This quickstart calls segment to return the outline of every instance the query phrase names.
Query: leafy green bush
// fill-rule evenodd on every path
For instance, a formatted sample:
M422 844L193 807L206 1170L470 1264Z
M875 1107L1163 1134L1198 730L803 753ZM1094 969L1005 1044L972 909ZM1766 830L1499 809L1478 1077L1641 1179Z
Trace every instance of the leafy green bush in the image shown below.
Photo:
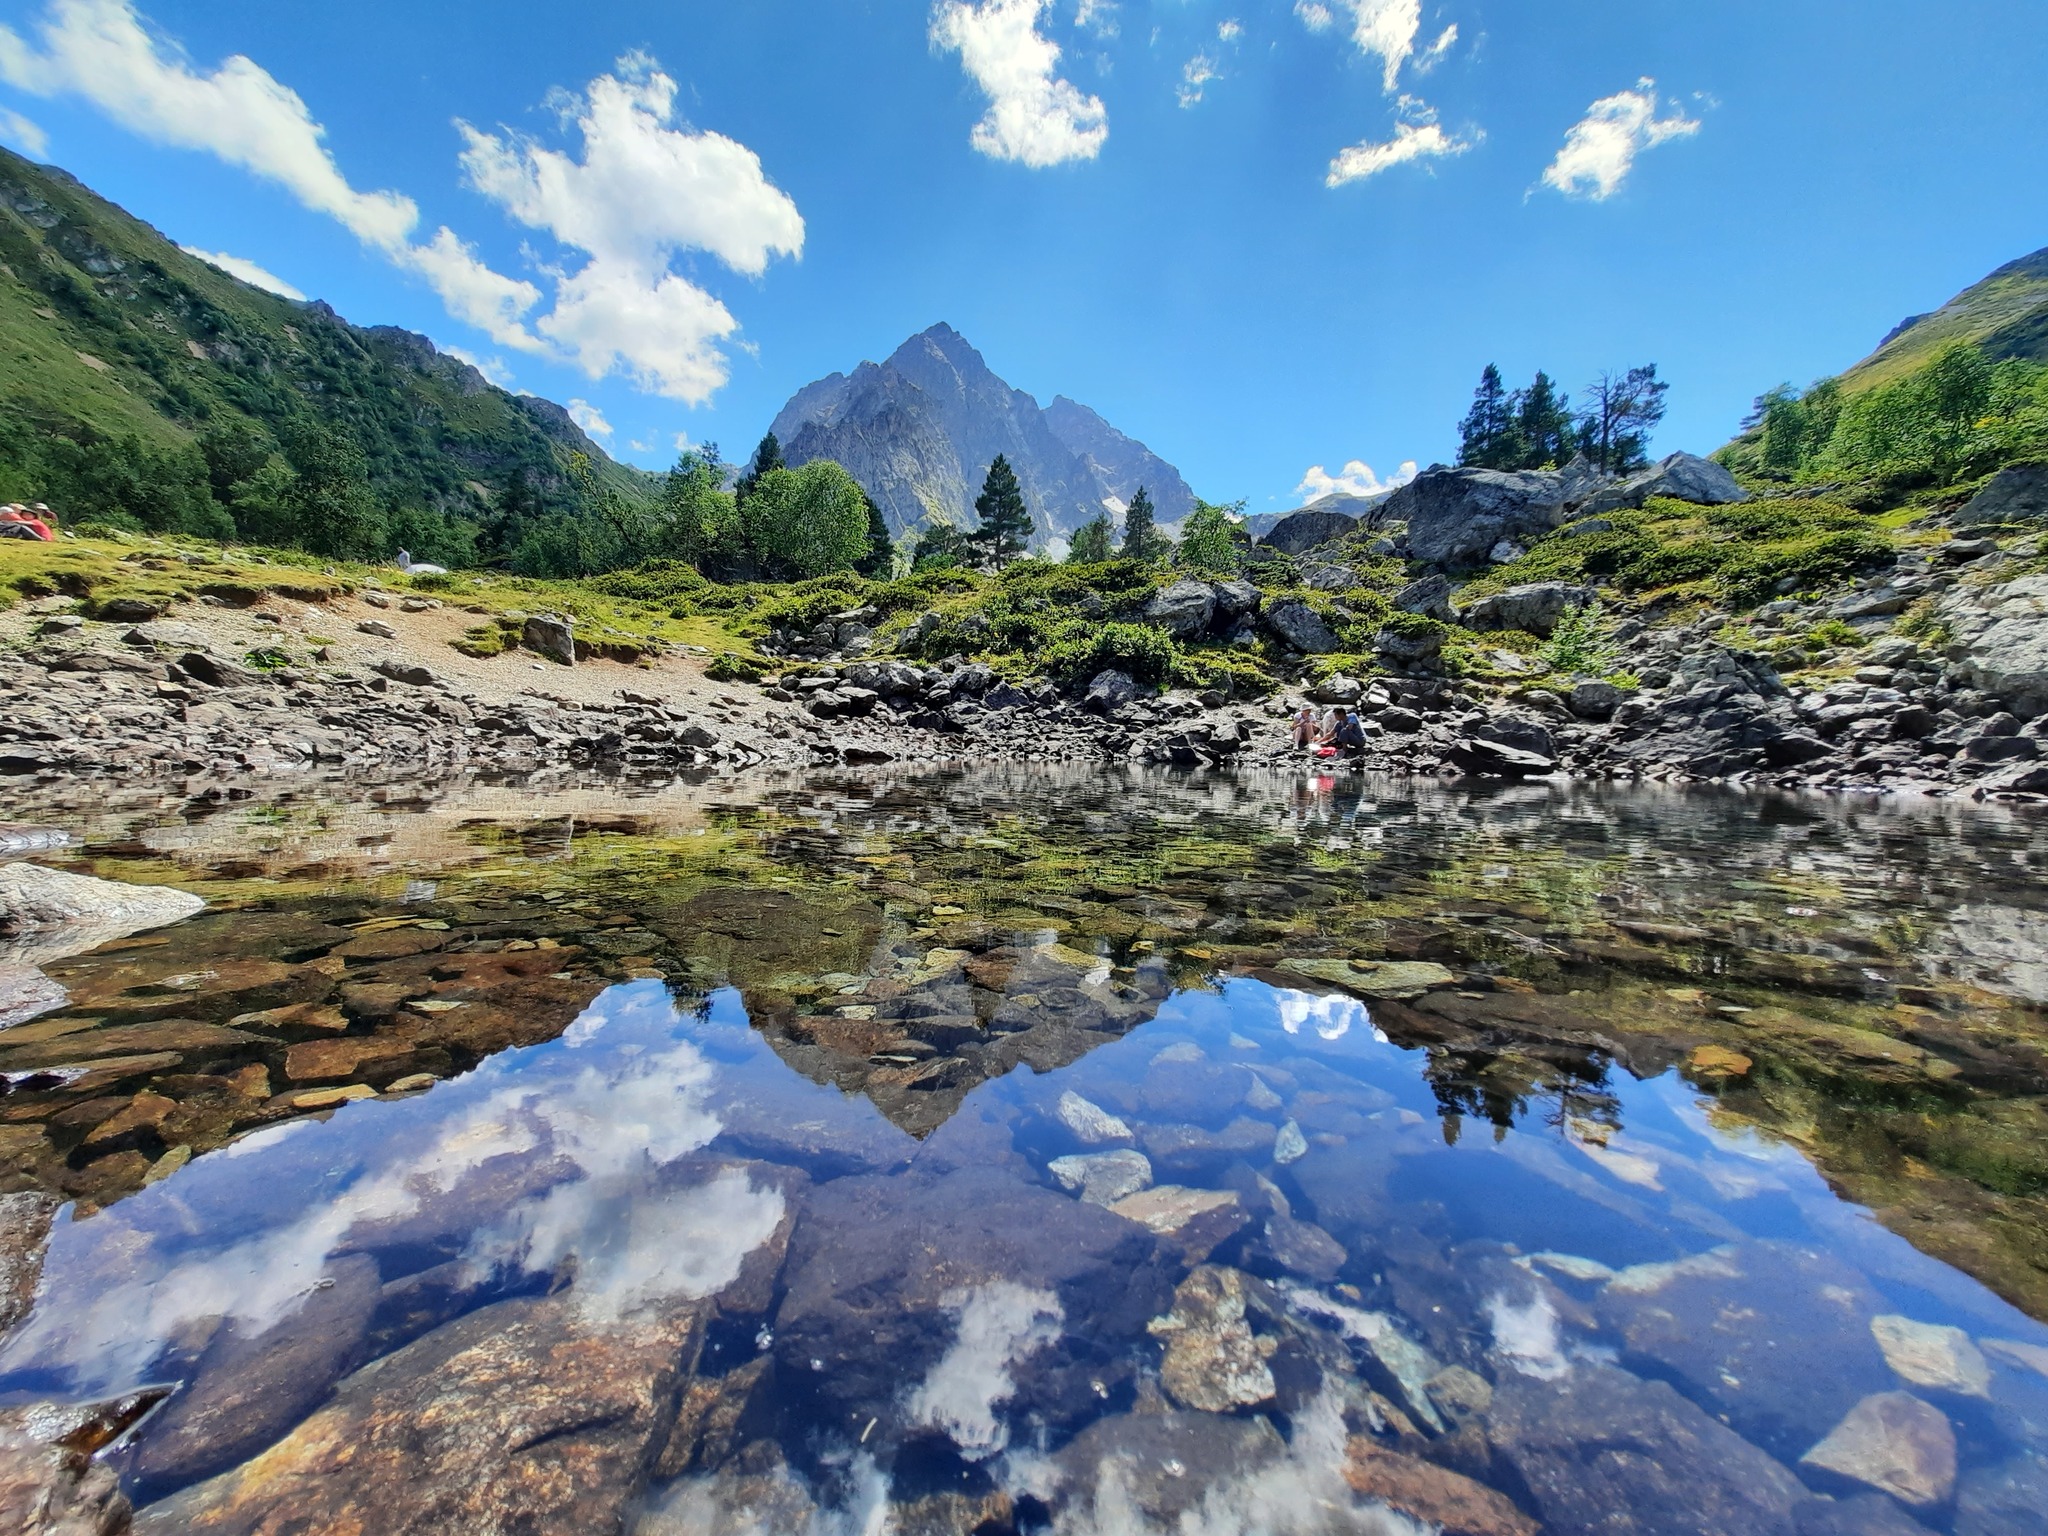
M1600 629L1600 606L1596 603L1589 603L1564 615L1537 654L1549 672L1568 676L1582 674L1599 675L1610 665L1610 647Z
M291 666L291 658L284 650L274 647L262 647L246 652L243 659L248 668L261 672L273 672L282 670Z
M706 668L705 675L710 681L758 683L766 676L766 667L756 659L726 650L715 656Z
M1158 684L1171 677L1180 658L1179 646L1162 630L1150 625L1121 622L1093 623L1069 620L1058 629L1038 654L1047 674L1063 682L1084 681L1107 667L1122 670L1141 683Z

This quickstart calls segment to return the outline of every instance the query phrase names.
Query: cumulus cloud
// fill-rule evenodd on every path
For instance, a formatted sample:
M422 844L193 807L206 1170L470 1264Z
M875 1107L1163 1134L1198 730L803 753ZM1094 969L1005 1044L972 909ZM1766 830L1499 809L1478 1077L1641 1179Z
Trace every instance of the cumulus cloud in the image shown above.
M1415 461L1404 461L1396 474L1382 481L1369 465L1360 460L1351 460L1344 465L1340 474L1331 475L1320 465L1310 466L1294 493L1308 502L1333 493L1361 497L1379 495L1395 489L1414 479L1419 469Z
M1594 102L1583 118L1568 131L1563 147L1542 175L1542 183L1567 196L1602 202L1622 187L1639 153L1673 139L1692 136L1700 130L1701 121L1685 117L1682 107L1673 102L1668 116L1659 118L1655 80L1645 76L1633 88Z
M179 247L185 253L207 263L248 284L295 301L304 301L307 295L293 285L252 261L223 252L211 252L189 245Z
M580 398L572 398L568 404L568 413L574 423L588 435L610 439L614 430L599 408Z
M1407 97L1402 98L1403 119L1396 123L1393 139L1386 141L1366 141L1343 149L1330 161L1325 184L1332 188L1372 176L1399 165L1460 155L1468 151L1482 137L1477 131L1465 136L1448 135L1438 122L1434 111Z
M1244 30L1241 22L1232 17L1219 24L1217 34L1220 41L1227 43L1235 42L1241 38Z
M554 308L535 325L594 379L621 368L646 388L695 405L707 399L728 377L727 359L718 344L738 330L737 322L721 302L671 268L685 252L704 251L743 276L760 276L774 257L801 255L805 226L793 200L769 181L755 152L722 134L692 129L675 118L676 83L645 55L633 54L577 96L561 98L562 116L582 137L581 159L513 133L490 134L461 122L463 168L471 185L524 225L546 231L587 258L580 270L560 276Z
M541 300L541 292L533 283L499 274L481 259L445 225L425 245L407 246L398 255L399 264L421 276L436 293L451 316L477 328L499 344L531 352L546 352L546 345L528 330L522 320Z
M0 109L0 139L12 144L33 159L41 160L48 153L48 138L46 133L36 122L13 110Z
M1275 989L1274 996L1278 1018L1284 1033L1297 1036L1306 1027L1326 1042L1344 1038L1354 1029L1369 1033L1373 1028L1369 1010L1363 1001L1341 994L1312 994L1289 989Z
M1350 13L1352 41L1361 53L1381 59L1384 89L1391 95L1396 91L1401 71L1414 54L1416 40L1421 28L1421 0L1335 0L1333 5L1316 0L1298 0L1293 10L1311 32L1327 31L1335 24L1338 8ZM1440 38L1427 61L1431 64L1457 40L1455 25Z
M948 0L935 12L929 33L934 46L960 54L963 68L989 98L989 109L971 133L972 147L989 157L1039 168L1096 157L1108 135L1105 107L1098 97L1086 95L1055 73L1062 50L1039 31L1038 22L1049 0Z
M206 152L280 185L311 209L333 216L368 244L389 249L404 244L418 218L414 201L394 191L361 191L350 185L323 143L325 131L312 117L302 99L245 56L232 56L210 73L195 68L170 41L151 34L129 0L53 0L38 27L39 51L11 29L0 25L0 78L36 96L82 95L110 118L153 142Z
M1219 54L1204 50L1187 60L1176 92L1178 103L1184 109L1191 108L1202 101L1206 85L1221 77ZM1235 19L1228 19L1218 25L1217 36L1219 44L1225 47L1234 46L1243 36L1243 25Z

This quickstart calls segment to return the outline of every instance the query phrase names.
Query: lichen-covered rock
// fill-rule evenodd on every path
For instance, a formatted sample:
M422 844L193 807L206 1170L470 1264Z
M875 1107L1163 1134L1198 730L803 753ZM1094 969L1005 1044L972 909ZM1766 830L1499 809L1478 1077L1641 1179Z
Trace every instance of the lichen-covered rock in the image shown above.
M1802 1464L1873 1487L1917 1508L1929 1508L1947 1501L1957 1477L1957 1446L1953 1427L1939 1409L1908 1393L1895 1391L1870 1395L1858 1403L1839 1424L1801 1458Z
M1274 1376L1246 1318L1248 1287L1259 1284L1238 1270L1205 1265L1197 1267L1175 1290L1172 1310L1150 1322L1149 1331L1167 1345L1159 1379L1169 1397L1180 1406L1214 1414L1269 1402L1277 1391Z
M1594 491L1576 508L1580 516L1593 516L1626 508L1640 507L1651 498L1665 498L1700 505L1721 505L1749 501L1750 495L1721 464L1689 453L1677 451L1647 470Z

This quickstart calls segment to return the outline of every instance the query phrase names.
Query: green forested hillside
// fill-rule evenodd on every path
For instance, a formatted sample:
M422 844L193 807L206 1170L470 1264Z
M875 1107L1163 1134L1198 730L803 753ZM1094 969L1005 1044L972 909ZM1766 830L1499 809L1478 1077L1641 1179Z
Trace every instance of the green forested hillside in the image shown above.
M1929 314L1912 317L1886 337L1872 354L1842 375L1841 382L1851 392L1878 387L1920 369L1947 345L1960 341L1975 345L1992 363L2016 359L2048 364L2048 247L2000 267Z
M377 556L404 542L425 559L514 564L544 575L605 567L618 510L649 499L654 479L610 460L553 403L511 395L408 331L350 326L321 303L300 304L252 287L193 257L63 173L0 150L0 497L49 501L66 519L303 545L323 553Z

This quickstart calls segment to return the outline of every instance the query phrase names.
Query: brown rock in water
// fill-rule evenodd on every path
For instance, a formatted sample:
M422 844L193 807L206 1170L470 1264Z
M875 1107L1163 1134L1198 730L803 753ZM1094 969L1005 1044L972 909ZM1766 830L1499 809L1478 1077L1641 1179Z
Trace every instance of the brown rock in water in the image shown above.
M445 947L448 937L445 932L409 927L392 929L360 935L336 947L330 954L352 962L365 962L409 957L440 950Z
M1351 1488L1400 1512L1440 1527L1445 1536L1535 1536L1541 1527L1502 1494L1471 1479L1422 1459L1384 1449L1361 1437L1349 1441L1344 1475Z
M192 1380L145 1430L132 1460L137 1496L146 1501L232 1467L278 1439L325 1398L335 1382L360 1362L362 1343L380 1292L375 1261L357 1254L337 1261L297 1310L261 1331L232 1320L218 1330L195 1366Z
M1200 1264L1215 1249L1245 1226L1249 1217L1235 1192L1195 1189L1163 1184L1131 1194L1106 1206L1113 1214L1138 1223L1180 1247L1190 1263Z
M39 1043L17 1043L11 1038L17 1031L0 1034L0 1044L14 1048L0 1050L0 1070L12 1072L70 1065L92 1065L95 1058L166 1053L229 1055L263 1043L258 1036L212 1024L186 1019L167 1019L149 1023L118 1025L76 1031Z
M1207 1265L1196 1268L1176 1289L1172 1311L1148 1324L1148 1330L1167 1344L1159 1378L1169 1397L1182 1407L1219 1413L1269 1402L1277 1392L1275 1378L1246 1319L1248 1278L1238 1270Z
M1112 1478L1130 1503L1161 1529L1170 1530L1217 1483L1244 1476L1283 1457L1287 1447L1267 1419L1172 1410L1118 1414L1096 1420L1057 1453L1057 1463L1067 1475L1069 1488L1083 1495L1097 1491Z
M373 1076L398 1075L415 1052L407 1041L383 1036L370 1036L308 1041L292 1046L286 1055L285 1074L289 1081L309 1083L356 1077L369 1068Z
M108 1148L146 1136L154 1136L177 1108L175 1101L152 1092L145 1091L135 1095L121 1110L96 1125L84 1138L84 1146L95 1149Z
M730 1457L737 1443L737 1429L771 1364L771 1357L762 1355L722 1376L692 1378L682 1393L673 1427L654 1467L654 1477L664 1481L690 1471L720 1466Z
M0 1409L0 1529L21 1536L121 1536L130 1529L130 1507L111 1468L93 1459L93 1453L113 1440L164 1397L159 1389L94 1403L26 1402Z
M1521 1476L1549 1536L1794 1536L1793 1512L1807 1492L1786 1468L1660 1382L1648 1382L1611 1366L1582 1366L1552 1382L1509 1373L1499 1382L1487 1429L1497 1454Z
M0 1335L4 1333L29 1312L39 1280L51 1223L60 1202L48 1194L33 1191L0 1195Z
M1943 1503L1954 1489L1957 1473L1957 1444L1952 1426L1939 1410L1908 1393L1895 1391L1870 1395L1857 1404L1833 1430L1801 1458L1803 1464L1882 1490L1912 1507L1925 1508Z
M456 1532L617 1532L641 1493L656 1447L670 1430L680 1380L696 1357L706 1306L680 1307L650 1318L601 1323L580 1313L572 1295L502 1301L451 1322L341 1382L331 1401L253 1461L141 1510L135 1528L146 1536L298 1536L449 1536Z

